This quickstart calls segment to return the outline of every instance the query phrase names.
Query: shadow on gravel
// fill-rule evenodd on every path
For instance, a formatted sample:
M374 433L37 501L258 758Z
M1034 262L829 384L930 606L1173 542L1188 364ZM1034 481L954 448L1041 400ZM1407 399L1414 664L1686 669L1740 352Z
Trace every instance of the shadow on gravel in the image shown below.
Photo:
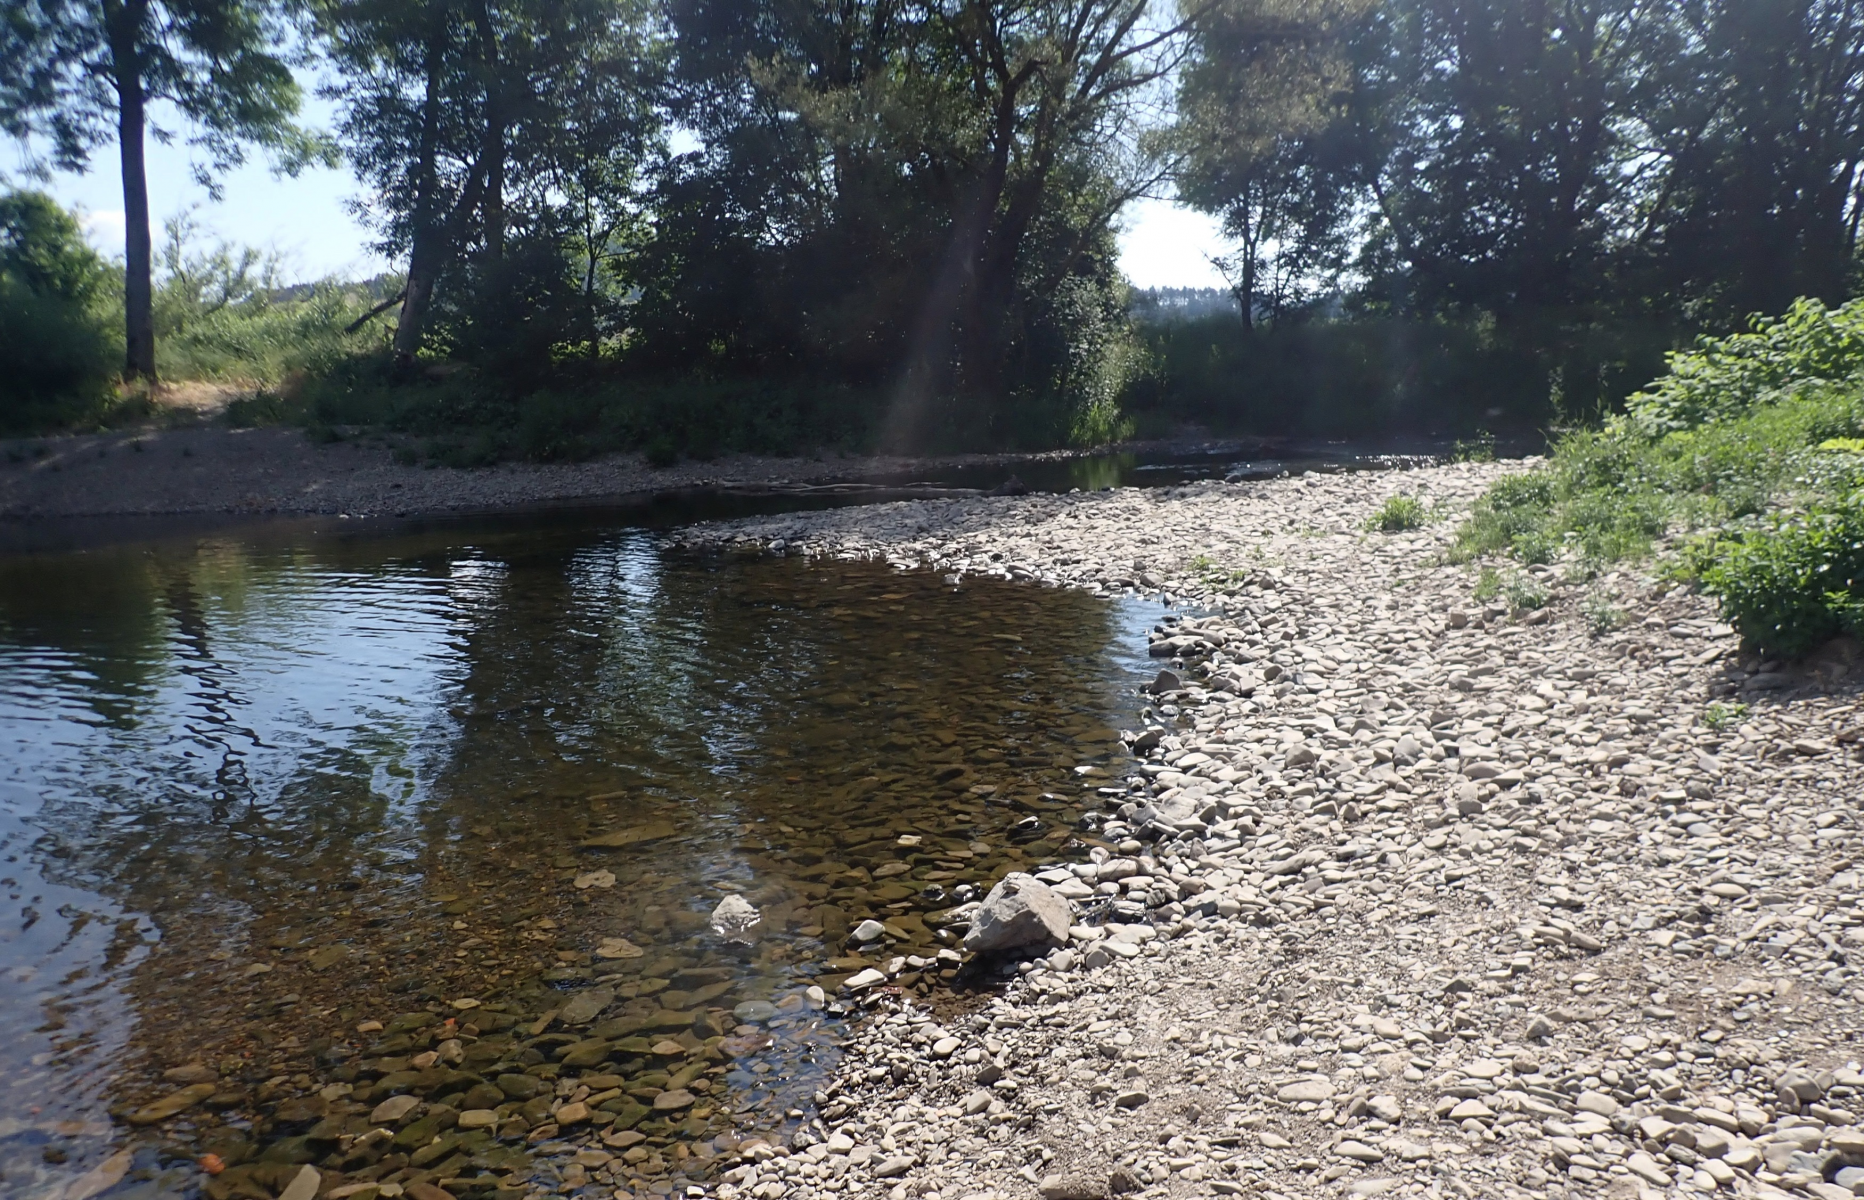
M1815 697L1837 698L1864 692L1864 647L1854 636L1837 637L1798 663L1775 660L1745 649L1725 664L1718 679L1710 685L1710 696L1747 702L1777 702ZM1842 741L1855 741L1862 731L1834 731Z

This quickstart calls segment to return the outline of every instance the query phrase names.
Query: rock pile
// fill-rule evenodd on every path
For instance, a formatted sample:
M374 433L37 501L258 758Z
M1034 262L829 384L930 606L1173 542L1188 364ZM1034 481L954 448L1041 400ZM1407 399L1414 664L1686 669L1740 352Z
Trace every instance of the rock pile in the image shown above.
M690 533L688 541L855 555L1111 591L1144 587L1187 600L1187 615L1154 629L1153 725L1130 736L1138 767L1083 821L1092 852L1033 875L1076 908L1066 944L1007 967L1011 986L975 1014L941 1021L898 998L881 1004L793 1146L757 1145L717 1186L725 1200L887 1193L894 1197L1344 1195L1506 1196L1864 1194L1864 1080L1856 1038L1864 928L1856 804L1857 695L1810 672L1746 660L1706 600L1627 571L1587 581L1544 567L1523 578L1549 602L1524 611L1474 597L1475 570L1443 562L1448 523L1405 535L1364 534L1360 523L1386 496L1408 491L1453 512L1507 467L1458 466L1392 476L1341 476L1172 490L904 505L739 523Z

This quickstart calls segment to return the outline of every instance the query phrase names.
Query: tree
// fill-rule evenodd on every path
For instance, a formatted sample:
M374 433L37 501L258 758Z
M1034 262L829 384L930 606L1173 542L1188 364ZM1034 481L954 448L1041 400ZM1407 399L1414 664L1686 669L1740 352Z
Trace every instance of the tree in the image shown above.
M680 121L700 134L704 148L680 159L662 192L654 254L664 265L643 301L644 343L670 360L725 359L767 370L828 361L846 381L893 391L889 441L920 444L934 403L964 396L985 419L1015 419L1008 401L1055 398L1055 381L1090 378L1095 372L1061 367L1074 353L1056 333L1074 325L1065 314L1101 310L1075 287L1083 281L1118 306L1109 224L1127 201L1156 187L1163 167L1144 135L1182 47L1182 22L1153 0L801 0L674 0Z
M104 398L114 354L106 319L110 270L86 241L76 219L43 193L16 191L0 195L0 430L19 431L79 417Z
M393 346L398 362L409 365L424 344L440 280L478 256L486 279L497 278L513 232L555 240L563 236L565 205L576 207L584 257L599 263L624 224L640 162L653 156L663 124L655 108L663 56L644 0L317 0L315 13L339 77L328 92L345 106L338 131L349 157L374 193L361 210L380 232L379 249L409 264Z
M1837 303L1850 294L1857 265L1859 225L1864 218L1864 0L1673 0L1646 39L1637 101L1649 151L1663 165L1635 233L1642 289L1676 294L1703 319L1726 324L1759 312L1780 312L1802 295Z
M1103 237L1120 208L1158 183L1140 141L1147 92L1169 76L1182 55L1183 21L1154 22L1151 0L967 0L935 8L934 35L961 94L969 133L953 163L964 183L952 198L945 251L914 332L903 396L908 410L945 380L944 342L953 332L965 339L959 376L987 393L1007 391L1002 370L1012 347L1004 343L1020 284L1034 283L1044 293L1055 291L1095 239ZM1030 242L1043 218L1071 200L1083 201L1049 263L1026 262ZM1047 277L1023 278L1032 267Z
M1173 135L1182 152L1178 192L1192 206L1219 216L1238 249L1221 261L1248 328L1260 307L1276 317L1335 285L1353 252L1352 241L1366 189L1368 147L1354 113L1353 39L1363 35L1371 0L1224 0L1205 9L1193 26L1194 49L1179 82L1180 117Z
M1608 291L1608 264L1623 217L1635 203L1639 153L1633 101L1640 28L1665 0L1408 0L1389 9L1382 55L1368 63L1365 87L1379 97L1372 135L1383 143L1371 190L1393 252L1408 276L1395 293L1401 305L1489 312L1505 324L1529 325L1595 302Z
M150 104L168 101L192 128L191 142L207 151L211 165L200 170L201 178L242 161L244 143L257 143L275 152L282 168L293 171L322 153L321 143L292 124L300 92L280 48L287 40L279 0L16 0L0 25L0 127L16 138L42 137L50 142L52 163L60 169L82 170L94 149L114 138L119 150L126 222L125 287L126 377L154 380L153 253L144 156L147 134L168 142L172 132L150 123Z

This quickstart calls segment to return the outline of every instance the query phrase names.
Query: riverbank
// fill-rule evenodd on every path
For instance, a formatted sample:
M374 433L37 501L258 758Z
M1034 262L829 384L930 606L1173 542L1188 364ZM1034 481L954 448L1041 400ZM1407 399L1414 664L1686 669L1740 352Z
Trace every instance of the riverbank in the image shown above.
M1708 601L1631 569L1586 582L1546 567L1492 579L1442 560L1456 519L1506 465L1095 494L897 504L727 523L683 532L685 545L846 556L1113 593L1129 587L1170 593L1188 615L1158 632L1154 729L1134 741L1138 769L1107 794L1099 833L1112 849L1041 877L1099 911L1062 949L1015 967L1005 994L944 1026L896 996L869 997L877 1011L818 1100L812 1134L752 1152L717 1188L725 1199L885 1194L904 1197L1333 1196L1850 1195L1864 1163L1856 956L1862 952L1857 676L1845 645L1797 668L1746 659ZM1421 497L1442 519L1413 533L1366 533L1365 519L1398 493Z
M506 463L477 468L425 467L384 439L362 438L330 443L315 443L296 428L233 429L213 424L166 429L21 440L0 445L0 519L183 514L339 514L362 517L500 510L617 498L700 487L821 483L908 472L926 467L1024 461L1018 456L973 455L941 459L862 457L811 460L736 455L656 469L640 455L611 455L580 463Z
M801 493L826 485L923 479L934 473L967 472L986 490L1007 481L1014 472L1112 452L1189 457L1278 453L1286 443L1265 439L1209 441L1190 437L1081 451L969 454L928 457L826 454L808 458L732 455L656 468L638 454L613 454L575 463L506 462L480 467L449 467L420 462L413 442L365 433L334 442L315 441L294 428L239 429L205 422L119 432L0 441L0 519L19 521L90 517L327 515L393 517L510 511L556 505L615 502L677 492Z

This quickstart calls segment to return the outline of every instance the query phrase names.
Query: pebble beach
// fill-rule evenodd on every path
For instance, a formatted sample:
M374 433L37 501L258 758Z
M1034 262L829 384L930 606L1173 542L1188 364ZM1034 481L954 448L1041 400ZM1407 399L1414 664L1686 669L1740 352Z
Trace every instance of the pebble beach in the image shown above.
M847 999L872 1010L804 1129L785 1145L751 1142L713 1187L724 1200L845 1195L933 1198L1155 1196L1848 1196L1864 1192L1864 1072L1858 1038L1864 920L1857 819L1861 719L1846 646L1797 667L1747 658L1708 600L1632 566L1592 578L1540 566L1506 580L1514 595L1477 599L1479 568L1446 559L1457 518L1509 464L1464 464L1402 472L1016 498L901 503L697 527L681 543L743 552L882 558L897 565L1095 591L1164 593L1178 608L1151 633L1157 676L1125 779L1082 781L1101 804L1083 820L1087 854L1036 873L1076 913L1065 943L1002 962L1003 986L978 1005L941 1014L870 979L851 979ZM1367 517L1396 494L1419 497L1439 519L1411 533L1368 532Z

